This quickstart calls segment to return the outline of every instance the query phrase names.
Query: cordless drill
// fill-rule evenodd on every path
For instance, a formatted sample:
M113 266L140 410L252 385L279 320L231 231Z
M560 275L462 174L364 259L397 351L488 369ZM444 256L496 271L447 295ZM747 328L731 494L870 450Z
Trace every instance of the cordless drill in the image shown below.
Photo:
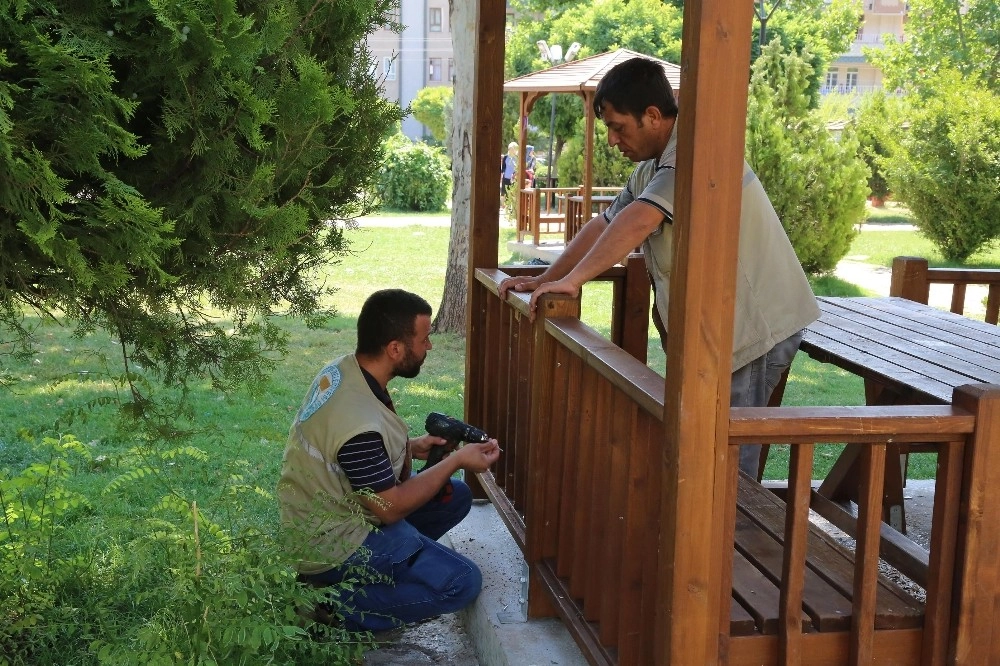
M428 455L425 469L438 463L447 454L455 450L461 442L489 442L489 435L483 431L459 420L437 412L430 412L427 417L425 423L425 430L430 434L447 440L447 444L432 446Z

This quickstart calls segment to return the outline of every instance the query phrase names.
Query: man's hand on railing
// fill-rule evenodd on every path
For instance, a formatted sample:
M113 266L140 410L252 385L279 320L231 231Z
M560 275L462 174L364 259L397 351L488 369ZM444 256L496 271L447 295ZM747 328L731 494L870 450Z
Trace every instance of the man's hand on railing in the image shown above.
M574 298L578 297L580 293L580 286L567 277L559 280L549 282L545 282L536 286L532 294L529 304L529 317L530 321L534 321L538 299L543 295L547 293L558 294L564 294Z
M518 276L516 277L508 277L501 281L498 286L498 292L501 300L505 300L508 289L518 292L525 292L532 291L545 281L539 276Z

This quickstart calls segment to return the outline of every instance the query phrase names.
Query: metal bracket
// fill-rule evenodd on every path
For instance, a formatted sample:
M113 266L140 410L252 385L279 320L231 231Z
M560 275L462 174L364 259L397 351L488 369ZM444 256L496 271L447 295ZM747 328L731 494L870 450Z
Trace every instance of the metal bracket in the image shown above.
M516 608L509 608L510 604L506 605L503 610L499 611L497 614L498 621L502 624L510 624L523 623L527 622L528 577L528 568L526 563L522 561L522 571L519 579L520 585L519 595Z

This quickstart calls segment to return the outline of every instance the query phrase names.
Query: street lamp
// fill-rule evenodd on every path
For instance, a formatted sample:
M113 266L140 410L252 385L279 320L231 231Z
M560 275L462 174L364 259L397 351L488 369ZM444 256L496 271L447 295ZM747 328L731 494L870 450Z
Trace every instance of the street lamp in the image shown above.
M567 50L564 57L561 45L556 44L549 46L544 39L536 42L543 60L553 66L573 60L581 48L581 43L573 42ZM550 135L547 170L549 188L554 187L553 182L554 163L553 159L555 112L556 112L555 93L550 91L551 99L550 126Z

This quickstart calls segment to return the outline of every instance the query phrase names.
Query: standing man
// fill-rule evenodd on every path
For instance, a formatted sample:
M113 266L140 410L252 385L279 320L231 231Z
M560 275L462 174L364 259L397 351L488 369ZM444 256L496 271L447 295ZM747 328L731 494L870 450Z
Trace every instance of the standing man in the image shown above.
M506 154L502 156L501 165L501 195L506 196L508 189L512 183L517 169L517 160L518 146L517 142L510 142Z
M396 288L375 292L366 300L357 322L357 352L333 360L316 377L292 423L278 487L281 520L301 550L298 566L300 579L317 587L334 586L347 629L381 631L459 610L472 602L481 591L481 573L473 562L436 541L469 514L472 493L466 484L450 477L460 468L473 473L486 471L499 457L498 441L468 444L419 474L411 475L411 458L426 459L431 447L445 444L445 439L428 435L410 440L407 425L396 413L386 385L395 377L415 378L430 348L431 307L422 297ZM360 569L369 582L346 593L338 585ZM450 483L451 492L440 493Z
M593 103L596 115L608 126L608 144L638 164L621 193L607 210L591 219L551 266L537 277L508 278L500 284L501 299L509 289L534 292L531 299L532 313L542 293L560 293L577 296L582 285L618 262L640 243L653 284L655 305L653 317L665 348L671 263L675 176L677 107L670 85L659 62L636 57L612 68L599 84ZM819 310L807 279L763 187L748 164L744 163L736 293L730 405L735 406L766 406L772 392L797 351L804 327L819 317ZM761 446L744 444L740 453L740 468L756 478Z

